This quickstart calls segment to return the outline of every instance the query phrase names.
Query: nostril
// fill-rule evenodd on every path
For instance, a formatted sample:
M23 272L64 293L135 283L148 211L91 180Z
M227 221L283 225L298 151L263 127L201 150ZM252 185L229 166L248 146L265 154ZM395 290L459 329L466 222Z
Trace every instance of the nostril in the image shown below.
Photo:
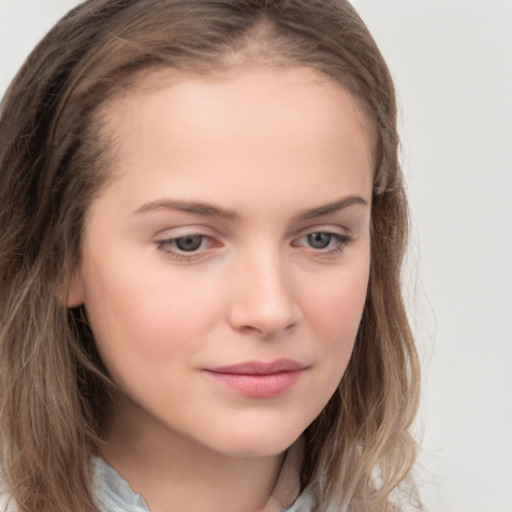
M241 329L249 334L252 334L257 335L263 338L267 338L271 335L262 329L252 326L245 326Z
M297 323L293 322L283 328L270 329L266 330L263 328L258 327L249 325L242 326L241 329L245 333L260 337L261 338L270 338L280 333L290 333L295 327Z

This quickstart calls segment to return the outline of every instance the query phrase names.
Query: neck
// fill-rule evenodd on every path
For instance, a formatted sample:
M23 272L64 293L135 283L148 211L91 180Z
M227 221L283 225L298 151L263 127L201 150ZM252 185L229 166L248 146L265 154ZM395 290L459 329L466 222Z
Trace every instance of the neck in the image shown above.
M152 425L148 425L147 418L141 423L139 411L132 410L124 404L122 415L118 414L105 435L105 442L100 449L101 456L127 481L133 491L142 496L152 512L175 512L186 510L190 512L253 512L263 508L271 495L282 465L283 455L256 457L245 456L235 457L224 455L194 441L178 435L154 420Z

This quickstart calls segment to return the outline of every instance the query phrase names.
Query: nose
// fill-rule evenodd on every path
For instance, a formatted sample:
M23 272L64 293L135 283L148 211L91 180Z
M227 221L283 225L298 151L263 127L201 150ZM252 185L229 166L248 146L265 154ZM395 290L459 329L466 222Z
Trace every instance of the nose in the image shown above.
M245 258L241 258L237 265L236 271L231 277L230 301L228 315L228 320L233 329L265 338L274 337L292 330L300 322L302 315L300 307L294 288L290 270L277 252L260 250Z

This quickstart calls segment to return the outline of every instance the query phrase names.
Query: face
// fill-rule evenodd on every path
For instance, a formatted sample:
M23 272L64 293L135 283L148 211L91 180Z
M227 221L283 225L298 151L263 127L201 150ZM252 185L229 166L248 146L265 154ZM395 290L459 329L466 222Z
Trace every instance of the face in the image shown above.
M307 68L247 68L207 77L181 74L156 76L107 108L107 130L116 144L114 178L91 204L86 220L82 260L69 297L69 306L84 303L101 358L120 391L115 417L128 418L143 435L163 435L231 456L278 454L287 448L319 414L340 382L351 355L366 296L370 254L369 224L374 147L366 124L350 97L337 84Z

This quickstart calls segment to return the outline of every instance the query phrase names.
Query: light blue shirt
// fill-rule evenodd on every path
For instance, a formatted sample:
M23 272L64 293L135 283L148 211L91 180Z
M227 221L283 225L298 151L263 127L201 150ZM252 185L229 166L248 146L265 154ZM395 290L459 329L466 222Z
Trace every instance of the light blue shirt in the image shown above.
M148 507L142 496L133 492L126 481L119 475L115 469L110 466L100 457L94 457L92 461L93 465L94 479L94 487L96 492L96 496L101 512L150 512ZM302 493L290 507L283 509L283 511L290 512L313 512L315 503L314 496L310 493Z

